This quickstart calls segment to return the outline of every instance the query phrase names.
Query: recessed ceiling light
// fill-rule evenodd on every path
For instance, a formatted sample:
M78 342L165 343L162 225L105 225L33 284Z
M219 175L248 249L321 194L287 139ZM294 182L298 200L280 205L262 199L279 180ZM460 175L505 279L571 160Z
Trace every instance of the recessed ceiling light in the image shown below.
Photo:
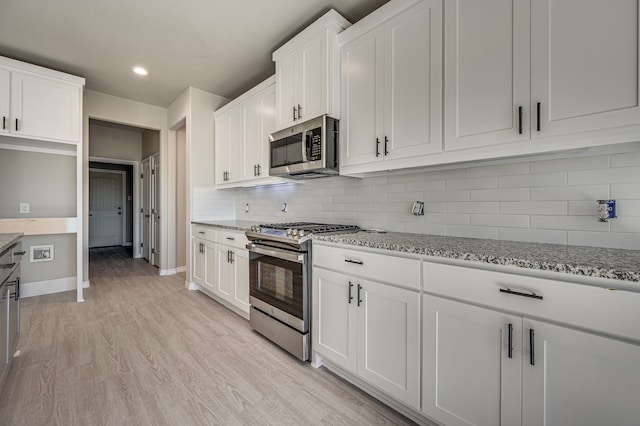
M134 68L133 66L133 72L141 76L148 76L149 74L149 72L144 68L139 66L135 66Z

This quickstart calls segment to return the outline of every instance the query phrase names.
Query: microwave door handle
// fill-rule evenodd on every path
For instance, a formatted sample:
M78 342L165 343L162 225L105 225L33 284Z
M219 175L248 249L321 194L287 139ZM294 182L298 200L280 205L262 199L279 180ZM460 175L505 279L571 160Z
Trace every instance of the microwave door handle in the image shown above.
M303 138L304 142L302 145L302 162L305 163L307 162L307 155L309 148L310 150L311 135L311 131L307 130L306 129L303 133Z

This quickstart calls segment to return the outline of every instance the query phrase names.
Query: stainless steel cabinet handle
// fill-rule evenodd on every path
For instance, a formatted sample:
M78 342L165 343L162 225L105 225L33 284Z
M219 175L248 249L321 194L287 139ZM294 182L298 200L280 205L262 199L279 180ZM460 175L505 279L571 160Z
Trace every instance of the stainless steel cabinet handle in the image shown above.
M343 260L347 263L357 264L359 265L363 265L363 262L361 261L349 259L347 259Z
M504 289L502 288L498 290L500 291L500 292L524 297L531 298L539 300L543 300L543 296L538 295L534 292L529 293L525 293L512 290L508 288Z
M534 344L535 344L534 340L534 336L535 334L534 329L530 329L529 332L530 355L530 365L534 366L535 364L535 348Z
M523 127L522 116L523 108L524 107L520 106L518 108L518 133L521 134L523 133Z

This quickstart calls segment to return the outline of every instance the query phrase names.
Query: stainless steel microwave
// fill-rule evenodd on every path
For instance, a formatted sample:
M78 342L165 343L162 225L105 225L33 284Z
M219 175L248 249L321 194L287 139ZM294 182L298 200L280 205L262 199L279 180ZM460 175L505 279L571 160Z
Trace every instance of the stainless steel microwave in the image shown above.
M338 153L339 120L324 115L308 121L274 133L270 135L270 175L285 177L293 179L307 179L335 175L339 174Z

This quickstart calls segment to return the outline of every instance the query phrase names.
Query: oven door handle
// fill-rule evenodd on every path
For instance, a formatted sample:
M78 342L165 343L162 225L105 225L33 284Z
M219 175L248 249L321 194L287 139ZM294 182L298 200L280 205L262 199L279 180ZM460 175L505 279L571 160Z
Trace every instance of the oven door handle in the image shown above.
M297 263L304 263L304 253L299 253L286 251L273 248L269 249L253 244L247 244L246 248L251 252L281 259L291 261Z

